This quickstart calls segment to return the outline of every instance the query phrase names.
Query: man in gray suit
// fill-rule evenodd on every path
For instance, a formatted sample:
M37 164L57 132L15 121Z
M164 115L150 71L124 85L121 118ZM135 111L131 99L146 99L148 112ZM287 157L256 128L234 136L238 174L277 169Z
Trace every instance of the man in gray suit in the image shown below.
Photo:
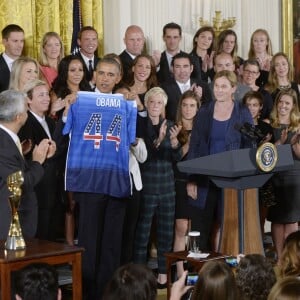
M27 107L26 94L16 91L8 90L0 93L0 210L1 214L0 223L0 239L6 239L8 232L11 219L11 214L8 200L10 193L7 187L6 180L9 175L18 171L22 171L24 179L24 183L22 186L22 194L21 203L19 209L19 214L20 222L24 237L34 237L36 231L37 221L37 202L33 187L40 181L44 173L44 169L42 165L46 159L51 157L55 154L56 147L55 143L49 139L43 139L39 145L34 146L31 162L26 162L24 159L19 138L17 134L26 121L27 117Z

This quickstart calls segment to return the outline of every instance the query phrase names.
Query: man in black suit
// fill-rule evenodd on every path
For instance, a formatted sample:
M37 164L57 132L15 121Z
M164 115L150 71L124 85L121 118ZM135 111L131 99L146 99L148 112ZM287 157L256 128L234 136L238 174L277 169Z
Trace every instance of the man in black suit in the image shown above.
M179 100L183 93L187 90L193 90L198 96L202 103L207 102L212 100L212 96L209 88L207 83L191 78L191 74L193 70L192 60L189 54L182 52L180 52L173 57L171 65L174 77L169 80L161 85L164 90L168 96L168 100L166 108L166 118L170 120L175 121L176 120L177 108Z
M123 40L126 46L126 48L119 56L121 60L123 69L123 80L126 82L128 78L128 74L130 69L131 69L134 58L142 53L144 47L145 39L143 30L138 26L136 25L131 25L126 29L124 38Z
M158 69L157 73L157 77L160 84L171 80L175 76L173 76L171 63L174 56L179 53L185 53L180 50L180 44L182 37L182 31L181 26L175 23L167 23L163 28L163 39L166 46L166 51L162 52Z
M62 208L59 204L58 188L59 186L57 171L59 166L57 154L54 156L45 160L43 165L45 170L44 175L38 184L34 187L38 203L38 223L36 237L40 239L49 240L56 240L58 237L59 226L63 224L63 215ZM18 135L21 141L31 140L32 146L38 145L43 139L53 139L55 127L55 123L54 120L47 116L50 102L49 88L44 81L34 80L25 85L24 89L28 97L28 118ZM26 160L31 161L32 159L32 150L25 155Z
M80 47L80 49L77 55L81 57L81 58L84 62L84 66L86 69L87 79L94 87L95 83L95 82L93 78L93 73L100 58L95 55L96 51L98 47L98 34L96 30L96 29L91 26L86 26L82 27L78 34L78 37L77 42Z
M2 42L5 48L4 52L0 54L0 92L4 91L4 90L8 89L9 83L10 75L12 64L15 60L21 56L23 50L24 44L24 30L19 26L15 24L8 24L2 31Z
M8 175L18 171L22 171L24 179L24 183L22 187L22 194L21 203L19 209L19 214L20 222L24 237L34 237L36 231L37 221L37 204L34 191L34 187L40 180L44 174L44 170L42 165L46 159L52 157L56 151L55 143L48 139L42 140L40 144L34 147L32 155L32 161L29 163L24 160L21 147L20 141L17 135L21 127L25 124L27 117L27 104L25 94L20 92L11 90L0 92L0 210L1 214L0 223L0 239L6 239L8 232L11 219L11 214L8 200L10 193L7 187L6 182Z

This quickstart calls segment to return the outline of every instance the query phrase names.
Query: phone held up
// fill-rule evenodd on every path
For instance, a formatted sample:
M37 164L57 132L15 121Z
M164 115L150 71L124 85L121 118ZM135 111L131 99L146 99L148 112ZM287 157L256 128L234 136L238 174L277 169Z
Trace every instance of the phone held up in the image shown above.
M194 286L196 283L198 279L198 273L188 273L186 277L185 285L190 286Z

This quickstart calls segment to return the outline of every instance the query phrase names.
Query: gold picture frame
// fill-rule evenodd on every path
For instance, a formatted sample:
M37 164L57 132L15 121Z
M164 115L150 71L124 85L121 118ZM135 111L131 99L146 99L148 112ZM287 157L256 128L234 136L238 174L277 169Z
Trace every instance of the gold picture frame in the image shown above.
M287 54L290 59L291 63L295 69L295 81L300 83L300 0L281 0L282 12L282 48L283 52Z

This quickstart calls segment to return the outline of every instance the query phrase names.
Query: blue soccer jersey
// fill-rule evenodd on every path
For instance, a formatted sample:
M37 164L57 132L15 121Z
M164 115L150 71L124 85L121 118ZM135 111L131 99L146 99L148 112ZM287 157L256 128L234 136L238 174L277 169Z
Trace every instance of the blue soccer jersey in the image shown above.
M137 109L135 101L126 101L121 94L103 94L92 92L78 92L76 101L71 107L68 114L67 121L63 130L63 134L70 134L70 140L67 158L65 180L65 186L67 191L99 193L117 197L125 197L130 195L129 160L129 145L135 141Z

